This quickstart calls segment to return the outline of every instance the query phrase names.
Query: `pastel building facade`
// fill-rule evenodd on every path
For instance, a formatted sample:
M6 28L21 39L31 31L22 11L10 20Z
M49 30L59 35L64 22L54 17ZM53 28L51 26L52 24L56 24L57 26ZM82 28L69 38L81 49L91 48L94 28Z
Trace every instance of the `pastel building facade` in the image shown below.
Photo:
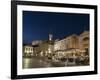
M23 48L24 52L23 56L32 56L34 51L33 47L30 45L25 45Z
M77 35L73 34L73 35L67 37L61 40L55 42L54 47L55 52L57 50L64 50L68 49L79 48L79 37Z
M32 45L38 45L42 43L44 41L40 40L34 40L33 42L32 40Z
M65 50L67 46L67 44L66 46L67 42L66 39L61 39L63 40L55 41L54 45L54 49L55 51L60 50Z
M71 49L69 50L73 49L77 49L79 51L77 52L82 52L89 51L89 31L85 31L83 32L79 35L74 34L67 37L58 41L55 41L54 48L55 51L60 51L67 50Z
M84 55L89 55L89 31L85 31L83 32L79 35L74 34L67 37L63 39L56 41L55 40L54 46L55 56L53 57L59 58L67 56L67 57L70 56L68 57L74 56L72 57L79 55L83 56Z
M89 32L88 31L84 31L81 35L80 33L79 40L79 48L82 49L89 49Z
M89 48L90 50L90 41L89 32L88 31L84 31L84 32L80 34L79 39L79 48L82 52L83 49L85 51L85 55L89 55L89 50L90 52Z

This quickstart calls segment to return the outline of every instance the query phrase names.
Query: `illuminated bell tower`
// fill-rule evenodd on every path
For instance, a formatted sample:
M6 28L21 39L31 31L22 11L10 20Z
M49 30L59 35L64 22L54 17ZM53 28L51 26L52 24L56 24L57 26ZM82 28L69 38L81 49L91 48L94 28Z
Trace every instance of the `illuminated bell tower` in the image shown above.
M49 42L48 53L52 53L53 51L53 47L52 43L53 39L53 35L51 34L49 34Z
M49 34L49 41L52 41L53 37L53 35L51 34Z

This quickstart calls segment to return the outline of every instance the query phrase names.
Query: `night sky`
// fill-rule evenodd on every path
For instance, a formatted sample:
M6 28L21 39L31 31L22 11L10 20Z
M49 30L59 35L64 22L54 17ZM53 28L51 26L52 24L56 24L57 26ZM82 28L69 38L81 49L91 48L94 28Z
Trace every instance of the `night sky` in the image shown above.
M48 39L48 35L49 33L53 34L54 39L60 39L68 36L72 34L78 34L78 35L84 31L85 30L89 30L89 14L82 14L68 13L64 13L48 12L44 12L28 11L23 11L23 42L26 43L30 43L34 40L46 40Z

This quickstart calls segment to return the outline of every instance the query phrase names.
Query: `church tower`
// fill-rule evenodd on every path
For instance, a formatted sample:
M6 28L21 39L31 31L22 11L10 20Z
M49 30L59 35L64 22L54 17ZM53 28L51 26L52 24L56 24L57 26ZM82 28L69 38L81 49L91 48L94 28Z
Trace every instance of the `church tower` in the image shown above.
M52 42L53 44L53 35L51 34L49 34L49 44L48 49L48 53L53 53L54 48Z
M53 39L53 35L51 34L49 34L49 41L52 41Z

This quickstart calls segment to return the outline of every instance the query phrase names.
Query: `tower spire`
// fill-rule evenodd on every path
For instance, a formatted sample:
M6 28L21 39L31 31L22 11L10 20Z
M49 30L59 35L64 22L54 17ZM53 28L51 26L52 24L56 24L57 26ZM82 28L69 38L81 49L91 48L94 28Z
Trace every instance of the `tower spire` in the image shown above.
M49 33L49 41L52 41L53 37L53 35Z

